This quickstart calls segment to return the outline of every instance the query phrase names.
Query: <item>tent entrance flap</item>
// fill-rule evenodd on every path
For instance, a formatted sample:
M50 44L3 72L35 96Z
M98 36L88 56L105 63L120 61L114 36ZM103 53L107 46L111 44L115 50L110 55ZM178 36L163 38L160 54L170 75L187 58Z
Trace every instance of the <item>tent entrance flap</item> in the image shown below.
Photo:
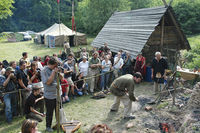
M70 46L74 46L74 35L70 36L69 37L69 42Z

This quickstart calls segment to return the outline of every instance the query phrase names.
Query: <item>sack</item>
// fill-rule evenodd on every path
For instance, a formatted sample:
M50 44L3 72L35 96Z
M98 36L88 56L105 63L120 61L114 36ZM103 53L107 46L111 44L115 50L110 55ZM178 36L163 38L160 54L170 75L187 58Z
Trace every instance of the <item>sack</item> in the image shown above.
M156 73L156 78L161 78L162 77L160 72Z
M3 87L3 84L6 79L4 76L0 75L0 87Z
M59 116L60 114L59 118L60 116L60 124L66 123L67 121L65 113L63 108L62 107L59 111Z

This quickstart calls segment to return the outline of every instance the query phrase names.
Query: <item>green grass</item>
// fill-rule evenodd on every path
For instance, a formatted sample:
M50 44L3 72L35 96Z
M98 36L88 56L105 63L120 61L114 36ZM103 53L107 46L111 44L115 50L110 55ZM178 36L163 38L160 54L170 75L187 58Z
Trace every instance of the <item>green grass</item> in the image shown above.
M9 61L19 61L19 60L22 56L22 52L28 52L29 59L32 59L33 56L37 56L44 57L46 55L50 55L51 57L53 53L59 54L61 50L62 52L63 50L63 48L61 47L52 48L48 48L45 46L40 44L36 44L31 41L14 42L0 41L0 61L6 60ZM91 45L90 45L92 41L95 38L91 37L88 37L87 41L88 43L88 45L81 45L76 47L72 47L72 50L73 52L80 51L81 46L82 47L86 47L88 49L92 49Z
M46 55L50 55L51 57L53 53L59 54L63 49L62 47L50 48L45 47L44 45L38 44L33 43L33 41L13 42L15 43L8 42L4 40L1 40L0 43L0 61L6 60L9 61L19 61L19 60L22 56L22 52L28 52L29 59L32 59L33 56L38 56L43 57ZM20 131L21 124L24 119L24 117L20 117L14 118L13 122L12 124L8 124L5 122L5 118L3 114L0 114L0 133L16 133ZM85 47L90 50L91 49L92 49L91 45L90 45L94 38L95 37L88 37L87 39L88 45L83 45L71 48L73 52L81 51L80 50L81 47ZM68 104L68 107L64 107L66 108L70 107L70 109L76 110L76 108L78 105L77 101L78 102L80 103L86 99L90 99L87 97L83 97L78 100L73 102L73 101L70 103L76 103L74 104ZM45 128L45 122L43 122L39 124L38 127L40 130L40 131L44 132ZM78 132L81 133L81 130ZM55 124L55 120L54 118L54 122ZM79 108L77 111L80 110ZM2 108L1 105L0 108Z
M106 98L100 99L99 100L91 99L90 96L86 96L78 97L74 100L70 99L71 100L70 102L63 105L67 120L78 120L82 123L81 128L77 133L86 133L96 124L107 124L110 128L114 130L114 132L120 132L126 131L126 125L128 121L124 120L123 117L123 105L121 104L118 112L114 113L110 113L110 108L113 103L114 98L112 95L108 95ZM14 118L12 124L7 124L5 121L5 117L2 113L0 116L0 133L16 133L20 131L20 129L22 122L25 118L23 117L18 117ZM151 83L144 83L141 85L136 85L135 94L135 96L144 95L150 95L154 92L153 91ZM38 130L42 132L42 133L45 132L45 119L44 121L38 124ZM128 129L127 133L133 133L133 131ZM55 118L53 118L53 125L55 125ZM140 111L138 113L141 115Z
M199 35L195 35L190 37L188 37L189 44L190 42L191 50L189 51L185 51L187 50L182 51L182 54L185 59L186 63L185 61L184 67L192 69L194 69L194 67L199 67L200 63L199 59L200 55L200 33Z
M192 48L196 45L200 43L200 35L196 35L194 36L188 37L188 40L190 44L191 48Z
M162 102L164 103L160 103L157 107L157 109L162 109L168 106L169 103L167 102Z

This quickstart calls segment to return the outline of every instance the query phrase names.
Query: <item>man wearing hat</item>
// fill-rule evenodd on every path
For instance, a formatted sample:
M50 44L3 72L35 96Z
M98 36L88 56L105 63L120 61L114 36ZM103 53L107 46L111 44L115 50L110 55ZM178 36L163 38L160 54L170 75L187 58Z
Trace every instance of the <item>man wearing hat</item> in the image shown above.
M132 101L137 101L137 100L134 95L134 87L135 83L140 83L142 78L141 74L139 73L135 73L133 77L131 74L127 74L119 77L112 82L110 89L111 93L115 96L114 104L112 106L110 112L118 111L119 105L121 100L124 105L124 118L127 119L132 119L136 118L132 115Z
M12 120L13 115L17 115L17 104L16 93L7 93L10 92L15 91L17 88L16 83L17 85L17 81L15 76L14 73L15 70L11 67L7 67L4 75L0 77L2 78L2 79L0 84L2 85L4 89L6 94L5 94L3 98L5 103L5 113L7 122L10 123Z
M24 112L26 116L26 119L33 119L39 122L42 122L43 118L44 116L45 118L44 109L44 104L41 104L44 102L40 102L40 101L44 99L43 95L41 98L40 95L40 88L37 86L33 86L32 91L32 92L28 98L26 100L25 105ZM40 108L40 112L37 111L36 108ZM40 104L36 104L39 102L41 103Z

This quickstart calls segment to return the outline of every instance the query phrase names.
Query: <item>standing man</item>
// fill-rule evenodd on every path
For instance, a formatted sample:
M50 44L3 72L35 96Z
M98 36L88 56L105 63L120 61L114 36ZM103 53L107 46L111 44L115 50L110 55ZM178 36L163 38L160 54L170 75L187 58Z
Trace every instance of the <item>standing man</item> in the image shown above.
M32 88L32 92L28 98L26 99L24 113L25 111L26 117L26 119L33 119L39 122L42 122L43 118L44 116L45 118L44 111L44 104L43 99L44 99L43 95L41 98L40 92L40 88L37 86L36 86ZM36 108L40 108L40 112L37 111Z
M134 95L134 87L135 83L140 83L142 78L141 74L140 73L136 73L133 77L131 74L127 74L117 78L118 79L115 79L111 85L110 89L112 94L115 96L114 104L112 106L110 112L118 111L119 105L121 100L124 105L124 118L127 119L133 119L136 117L132 115L132 101L137 101L137 100Z
M74 100L75 98L74 87L74 83L72 79L73 69L73 68L69 66L72 66L72 61L70 57L67 61L68 62L65 62L63 67L64 69L64 77L67 81L70 87L72 94Z
M101 66L101 62L99 58L98 57L98 53L96 50L93 54L93 56L89 61L89 66L90 70L89 68L90 76L94 76L98 75L100 73L99 70L99 69ZM93 77L91 80L90 85L90 92L93 93L96 88L97 90L97 86L99 78L98 76L97 77Z
M123 69L122 73L123 75L128 74L132 74L133 73L132 70L132 63L130 54L127 50L126 52L126 55L123 60L124 62L124 64L122 69Z
M14 74L14 69L10 67L7 67L6 70L5 75L1 78L3 78L3 86L5 90L6 93L8 93L8 94L5 94L3 98L5 103L5 111L6 119L8 123L11 123L13 116L13 115L17 115L17 94L15 93L11 93L9 94L8 92L15 91L17 88L17 80Z
M68 55L68 60L71 60L71 62L72 63L68 64L72 70L72 80L74 81L76 78L76 62L77 62L75 58L74 59L74 54L72 53Z
M106 43L104 43L103 52L105 52L105 54L109 54L108 53L110 49L108 48L108 44Z
M15 71L16 73L17 64L16 66L16 61L11 61L9 64L9 66L13 68Z
M57 79L56 77L58 70L57 66L58 64L55 58L50 58L48 62L46 67L41 71L41 76L44 87L44 95L46 110L46 131L51 132L53 132L53 129L51 128L53 115L53 112L56 108L57 89Z
M156 52L155 55L155 57L152 62L152 78L154 81L154 86L155 94L159 93L163 88L164 86L164 79L166 79L166 70L168 67L167 61L162 57L160 52Z
M26 62L24 61L20 61L19 64L20 69L17 71L17 77L19 85L19 89L24 89L24 91L22 91L22 107L24 107L25 103L25 101L28 97L30 94L31 88L28 87L28 78L26 73L25 72L26 66Z
M117 55L114 59L114 64L113 65L114 71L113 71L115 78L118 78L119 77L119 73L120 73L124 63L122 57L121 58L121 54L119 51Z
M70 48L70 44L69 43L65 41L63 47L64 45L64 50L67 55L68 56L71 52Z
M26 67L30 67L30 61L28 57L28 53L27 52L23 52L22 54L22 58L18 61L20 62L21 61L25 61L26 65Z

